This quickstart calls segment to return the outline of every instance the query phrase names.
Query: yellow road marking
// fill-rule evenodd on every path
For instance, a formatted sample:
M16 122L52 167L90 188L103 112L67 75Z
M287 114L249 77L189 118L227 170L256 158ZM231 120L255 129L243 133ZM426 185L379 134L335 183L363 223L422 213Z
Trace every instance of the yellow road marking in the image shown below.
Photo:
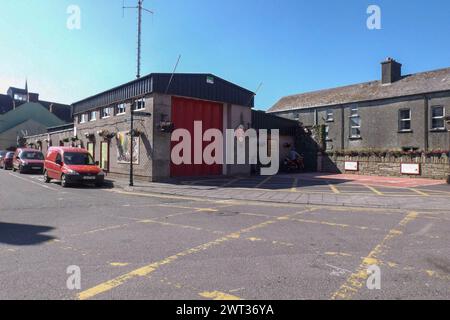
M226 184L224 184L219 187L224 188L230 186L235 183L243 179L241 178L238 178L234 179L225 183Z
M124 267L129 265L129 263L113 262L109 264L112 266L117 267Z
M330 188L333 192L333 193L338 194L340 194L341 193L336 186L330 183L328 184Z
M203 292L198 295L202 296L202 297L214 300L226 300L224 301L233 300L242 300L242 299L236 296L221 292L217 291L212 291L214 292Z
M159 261L150 264L100 284L77 294L77 298L80 300L86 300L111 290L123 284L129 280L139 277L146 277L162 266L167 265L183 257L194 254L236 239L240 238L241 234L250 232L268 226L291 216L287 214L287 216L268 221L263 222L230 234L193 248L188 249L179 253Z
M294 178L294 179L291 190L289 191L293 192L297 192L298 180L298 178Z
M368 255L367 257L363 258L362 262L355 272L349 276L345 283L333 294L332 299L350 299L357 293L359 289L363 287L364 283L368 277L367 268L372 265L379 265L380 263L379 257L385 253L388 248L387 243L402 234L402 232L396 229L392 229L385 237L380 244L375 247ZM416 219L418 214L415 212L410 212L398 225L398 227L405 227L407 224Z
M269 176L266 178L261 182L254 187L257 189L259 188L268 182L272 179L272 176Z
M338 256L351 257L352 255L347 253L339 252L325 252L325 255L334 256Z
M410 190L420 195L424 196L428 196L430 195L426 193L417 189L412 188L408 188L408 190Z
M308 219L294 218L287 218L286 220L312 224L316 224L325 225L333 227L348 228L354 228L362 230L366 230L381 231L381 229L377 228L362 226L345 224L341 223L336 223L327 221L315 220Z
M380 196L384 195L384 194L373 187L368 185L365 185L365 187L366 187L373 192L378 195L382 195Z
M158 224L166 226L170 226L177 227L185 229L190 229L198 231L206 231L215 234L223 234L224 232L213 230L211 230L199 227L187 225L171 223L167 222L149 219L145 219L143 220L139 220L138 223L147 224Z

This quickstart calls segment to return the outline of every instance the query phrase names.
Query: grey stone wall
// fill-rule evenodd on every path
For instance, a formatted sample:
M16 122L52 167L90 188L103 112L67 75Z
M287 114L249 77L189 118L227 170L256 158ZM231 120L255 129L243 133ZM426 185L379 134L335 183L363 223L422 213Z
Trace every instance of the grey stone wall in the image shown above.
M384 157L378 156L331 156L323 155L317 160L321 162L322 168L322 172L334 173L357 174L361 175L378 176L407 177L417 177L443 180L447 179L450 174L450 163L447 155L437 156L400 156L402 157L388 156ZM421 165L421 174L418 176L413 176L401 174L401 163L417 163ZM347 171L345 169L345 161L357 161L359 165L359 172Z

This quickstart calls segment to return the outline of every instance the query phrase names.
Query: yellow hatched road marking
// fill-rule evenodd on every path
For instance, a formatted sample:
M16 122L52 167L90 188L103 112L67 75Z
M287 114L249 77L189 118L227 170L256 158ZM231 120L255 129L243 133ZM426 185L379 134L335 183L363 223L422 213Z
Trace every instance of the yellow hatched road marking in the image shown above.
M296 192L297 190L298 182L298 178L294 178L293 184L292 185L291 192Z
M346 281L333 295L331 299L342 299L349 300L362 288L369 275L367 271L368 267L372 265L380 265L381 263L380 256L383 255L388 248L387 243L402 234L402 232L396 229L391 229L380 244L375 247L368 255L367 257L363 258L362 262L354 273L348 277ZM397 227L405 227L409 223L417 218L418 214L415 212L410 212L398 225Z
M236 296L221 292L217 291L212 291L214 292L203 292L198 295L202 296L202 297L214 300L223 300L227 301L234 300L242 300L242 299Z
M415 188L410 188L408 189L420 195L424 196L428 196L430 195L420 190L414 189Z
M233 240L240 239L243 233L248 233L257 229L260 229L278 222L284 219L289 219L291 215L287 215L275 219L266 221L224 236L217 239L186 250L159 261L150 264L100 284L77 294L77 298L80 300L86 300L111 290L122 285L129 280L139 277L146 277L161 267L170 264L183 257L197 253ZM309 212L310 209L304 210Z
M235 179L234 179L225 183L220 186L222 188L230 186L239 181L243 179L241 178L237 178Z
M259 188L265 184L265 183L269 182L272 178L272 176L268 176L268 177L264 179L264 180L255 186L255 188Z
M373 187L368 185L365 185L365 187L366 187L373 192L378 195L382 195L384 194Z
M333 193L338 194L340 194L341 193L336 186L330 183L328 184L330 188L333 192Z

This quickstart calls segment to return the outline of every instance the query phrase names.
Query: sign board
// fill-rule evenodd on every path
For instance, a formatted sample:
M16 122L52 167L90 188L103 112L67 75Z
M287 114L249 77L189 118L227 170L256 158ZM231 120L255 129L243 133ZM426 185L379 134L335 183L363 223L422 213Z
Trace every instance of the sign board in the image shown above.
M345 161L345 170L348 171L359 171L359 163L355 161Z
M408 164L404 163L402 164L401 165L401 174L412 175L419 175L421 174L421 170L420 164Z

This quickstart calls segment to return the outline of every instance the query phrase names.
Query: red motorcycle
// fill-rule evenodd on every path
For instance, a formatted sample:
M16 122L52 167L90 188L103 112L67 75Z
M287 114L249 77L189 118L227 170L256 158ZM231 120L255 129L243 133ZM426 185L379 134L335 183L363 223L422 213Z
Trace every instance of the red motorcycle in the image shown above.
M285 171L289 172L300 171L305 169L304 160L303 156L294 160L287 158L285 159L284 164Z

